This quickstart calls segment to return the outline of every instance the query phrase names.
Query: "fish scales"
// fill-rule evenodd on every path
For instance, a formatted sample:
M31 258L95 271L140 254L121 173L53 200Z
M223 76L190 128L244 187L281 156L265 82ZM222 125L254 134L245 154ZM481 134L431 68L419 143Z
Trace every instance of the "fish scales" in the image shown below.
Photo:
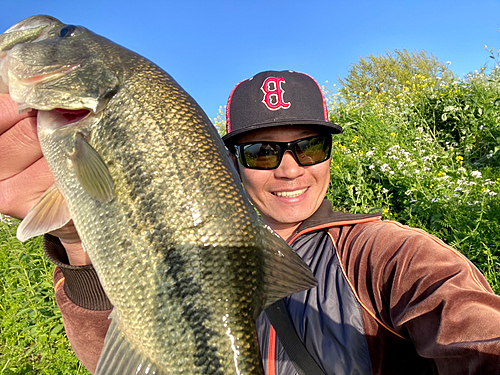
M164 71L146 59L83 28L65 25L54 19L36 16L21 22L29 29L14 26L0 39L1 75L12 96L22 107L39 109L38 132L44 155L84 246L114 307L113 320L98 369L99 374L129 373L122 369L152 366L162 374L258 374L262 371L253 321L266 305L293 292L315 286L315 281L310 271L285 243L265 227L246 198L216 130L194 100ZM75 122L64 122L65 118L57 108L68 110L88 109L91 113ZM117 358L105 358L116 343ZM11 43L18 32L20 44ZM32 230L28 222L20 232Z
M145 118L144 113L157 112L152 103L161 103L166 107L179 105L179 97L174 104L167 90L154 97L134 94L123 90L108 103L109 111L114 111L115 103L126 102L131 113L142 113L140 135L122 121L111 119L111 125L103 125L90 142L104 159L115 161L109 166L112 176L115 168L124 175L123 183L115 185L116 207L106 207L102 223L96 223L95 213L101 211L95 201L90 200L89 205L82 206L82 199L75 197L74 201L80 202L81 216L73 218L84 226L102 228L110 215L118 218L105 239L97 232L90 231L82 238L87 248L100 247L103 251L93 256L97 272L102 276L102 283L117 291L114 295L113 304L125 307L120 310L120 321L125 332L139 342L142 336L152 337L144 351L153 352L164 344L169 350L163 352L161 358L154 358L157 362L168 363L173 358L183 358L182 353L193 353L192 358L198 360L189 366L175 362L168 366L179 369L179 373L195 373L200 366L203 373L216 373L229 367L231 363L223 365L217 354L218 343L228 330L220 331L220 324L212 324L213 316L224 317L231 307L224 301L235 300L223 292L230 277L249 267L230 260L221 259L217 246L233 243L232 239L218 236L218 232L228 232L224 226L240 227L244 235L251 236L245 228L249 207L242 207L240 213L229 215L226 207L224 220L219 224L212 219L212 227L195 225L216 215L220 205L231 207L232 202L227 200L223 190L217 191L221 196L206 197L205 184L200 184L196 178L199 168L217 170L209 177L219 182L228 181L227 169L215 168L226 155L211 155L210 150L219 150L206 135L205 123L199 114L170 112L172 120L167 117L156 119ZM142 67L140 75L131 73L133 87L147 87L155 91L153 84L166 85L157 70L149 71ZM123 258L122 253L105 250L117 246L113 241L116 237L129 239L131 247L139 249L143 256L137 259ZM190 155L184 158L171 157L179 152L178 139L193 139L193 148L180 152ZM140 286L132 292L123 286L122 281L133 274ZM178 332L169 343L162 340L166 336L161 330ZM168 296L169 304L161 306L155 305L159 295ZM214 306L206 306L207 295L219 295ZM129 264L125 274L115 273L114 269L121 264ZM246 282L257 284L247 292L256 294L258 278L254 276ZM226 277L220 274L221 270L234 268ZM121 225L129 211L128 226ZM238 241L250 244L249 238L238 238ZM251 328L248 332L232 333L255 335ZM145 312L138 318L136 311L150 312L150 317ZM137 269L143 269L144 275L135 274ZM132 311L132 316L126 316L124 311ZM130 150L129 145L135 143L135 150ZM199 152L199 143L206 152ZM253 352L248 358L258 358ZM117 160L124 160L125 164L118 164ZM203 198L204 205L197 204ZM114 232L125 232L115 236Z

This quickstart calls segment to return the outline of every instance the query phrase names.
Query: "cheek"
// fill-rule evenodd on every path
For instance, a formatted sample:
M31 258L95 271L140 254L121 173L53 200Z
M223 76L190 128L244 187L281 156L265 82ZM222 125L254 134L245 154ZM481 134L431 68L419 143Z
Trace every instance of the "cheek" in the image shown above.
M317 165L318 169L314 173L319 186L320 186L326 191L330 182L330 162L328 161L324 161L326 162Z
M264 171L252 170L245 168L240 165L240 175L242 183L250 199L255 203L259 194L258 193L263 191L266 179L264 175L265 173Z

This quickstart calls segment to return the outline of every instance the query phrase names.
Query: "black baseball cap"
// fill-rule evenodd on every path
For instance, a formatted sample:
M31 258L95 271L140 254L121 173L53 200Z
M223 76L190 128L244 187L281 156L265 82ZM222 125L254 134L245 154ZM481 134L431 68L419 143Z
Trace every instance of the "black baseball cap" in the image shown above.
M342 127L334 123L328 121L328 115L325 100L319 85L312 77L306 74L292 71L265 71L239 83L233 90L228 100L226 111L226 134L222 138L227 147L232 146L237 137L244 133L258 129L278 126L293 125L313 125L321 131L336 134L342 132Z

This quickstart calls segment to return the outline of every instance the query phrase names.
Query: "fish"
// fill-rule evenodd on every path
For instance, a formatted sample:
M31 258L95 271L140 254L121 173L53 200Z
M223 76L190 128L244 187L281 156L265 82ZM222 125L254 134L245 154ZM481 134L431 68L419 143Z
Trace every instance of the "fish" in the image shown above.
M55 230L72 220L103 287L113 306L112 319L95 374L262 374L262 368L254 321L267 306L293 293L315 287L317 282L308 266L285 242L264 223L248 199L219 135L205 113L169 74L149 60L81 26L66 24L51 16L38 15L21 20L0 36L0 91L9 93L20 111L37 109L37 131L43 154L54 178L54 185L41 196L18 227L17 236L20 241Z

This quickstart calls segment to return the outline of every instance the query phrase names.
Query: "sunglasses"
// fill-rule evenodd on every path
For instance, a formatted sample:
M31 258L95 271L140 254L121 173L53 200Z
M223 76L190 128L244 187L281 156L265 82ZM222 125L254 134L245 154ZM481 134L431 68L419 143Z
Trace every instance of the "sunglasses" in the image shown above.
M288 142L275 142L267 141L251 142L235 145L236 152L236 156L244 167L252 169L266 170L275 169L280 165L283 155L287 150L291 151L299 165L304 166L311 166L325 161L330 158L332 145L332 139L331 135L319 135Z

